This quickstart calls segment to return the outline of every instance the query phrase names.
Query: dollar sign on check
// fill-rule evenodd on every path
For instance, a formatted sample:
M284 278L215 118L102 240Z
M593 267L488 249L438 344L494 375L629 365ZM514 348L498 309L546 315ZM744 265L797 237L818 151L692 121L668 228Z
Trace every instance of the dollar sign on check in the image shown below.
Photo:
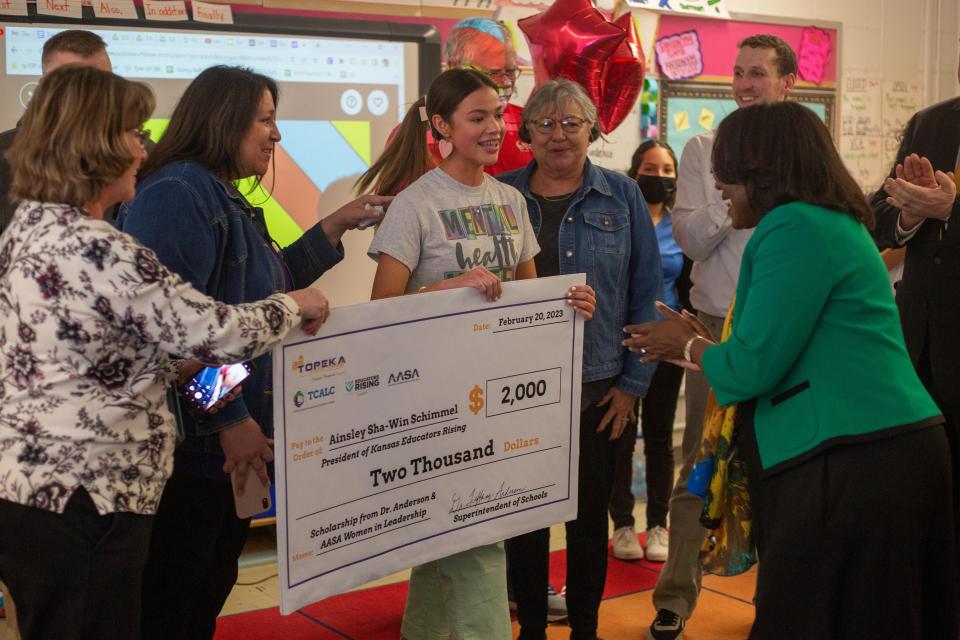
M469 407L474 414L478 414L484 406L483 390L479 386L475 385L473 389L470 391L469 396L471 403Z

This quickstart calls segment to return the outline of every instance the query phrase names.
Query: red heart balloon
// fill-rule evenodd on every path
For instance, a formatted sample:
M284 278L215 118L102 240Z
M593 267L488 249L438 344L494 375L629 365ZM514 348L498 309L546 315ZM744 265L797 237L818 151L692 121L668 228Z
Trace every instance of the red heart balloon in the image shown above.
M626 14L615 23L608 20L595 8L590 0L559 0L539 14L520 20L518 25L529 41L537 87L548 80L564 77L578 82L597 106L601 129L605 133L612 131L620 124L632 108L642 88L644 60L638 36L630 15Z

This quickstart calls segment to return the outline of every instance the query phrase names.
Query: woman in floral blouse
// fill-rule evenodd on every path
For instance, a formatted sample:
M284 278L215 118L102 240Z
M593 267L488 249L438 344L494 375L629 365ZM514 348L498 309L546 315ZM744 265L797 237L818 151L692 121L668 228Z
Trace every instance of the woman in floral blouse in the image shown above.
M315 332L328 313L327 300L316 290L277 294L259 302L230 306L205 296L161 265L153 252L101 219L105 209L133 197L137 170L145 155L141 125L155 106L149 87L96 69L65 66L42 80L27 110L8 156L12 167L12 196L23 201L0 241L0 574L17 605L20 630L23 638L138 638L141 575L148 549L152 518L171 468L175 436L174 419L167 407L165 387L175 377L170 355L193 358L213 364L248 360L268 350L302 321L304 329Z

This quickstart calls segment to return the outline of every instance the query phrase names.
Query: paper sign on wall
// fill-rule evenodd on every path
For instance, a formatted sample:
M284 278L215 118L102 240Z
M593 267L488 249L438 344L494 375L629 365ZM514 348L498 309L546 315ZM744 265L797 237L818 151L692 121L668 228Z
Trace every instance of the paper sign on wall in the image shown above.
M193 19L196 21L217 24L233 24L232 10L230 5L225 5L215 4L193 0L192 5Z
M906 80L884 79L882 85L882 110L884 150L888 166L892 164L899 148L901 136L908 121L920 108L922 97L922 86L914 80Z
M701 109L698 121L699 124L703 129L708 130L712 129L715 121L715 116L713 112L705 107Z
M725 0L627 0L627 5L633 8L640 8L667 13L690 15L728 19L730 16L725 5Z
M0 15L28 16L26 0L0 0Z
M874 136L878 137L882 135L882 120L881 113L882 93L881 82L879 74L871 75L845 75L843 82L842 100L840 109L841 119L841 137L860 136Z
M36 7L37 13L41 15L78 19L82 19L82 7L81 0L37 0Z
M885 166L883 155L882 142L880 136L850 136L841 138L840 149L840 155L851 174L865 193L869 193L880 187L886 172L890 168Z
M822 81L832 48L832 43L829 33L816 27L805 27L802 32L798 56L798 69L800 78L819 85Z
M185 21L189 19L183 0L143 0L144 16L146 20L171 21Z
M132 0L92 0L91 6L97 18L134 19L138 19L138 17L135 6Z
M694 77L703 73L703 58L699 36L696 31L689 31L659 39L656 43L656 56L662 75L671 80L681 80Z

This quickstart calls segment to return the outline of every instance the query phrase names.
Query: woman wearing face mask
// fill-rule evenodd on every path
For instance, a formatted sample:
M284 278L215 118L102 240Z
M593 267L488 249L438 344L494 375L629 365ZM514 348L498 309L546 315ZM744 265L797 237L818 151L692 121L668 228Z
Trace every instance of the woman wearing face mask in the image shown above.
M644 446L647 491L646 524L646 556L649 561L662 562L666 560L668 549L667 515L674 474L672 433L676 407L682 378L682 368L661 361L654 374L647 394L640 402L640 416ZM634 153L628 175L635 178L642 192L655 228L663 269L664 303L676 312L689 305L689 264L673 237L670 210L676 198L677 159L673 151L666 143L650 140L640 145ZM634 449L639 423L631 421L619 441L613 487L609 507L610 516L614 523L613 556L623 560L637 560L644 557L644 549L640 546L635 532L633 515L634 499L631 488Z

